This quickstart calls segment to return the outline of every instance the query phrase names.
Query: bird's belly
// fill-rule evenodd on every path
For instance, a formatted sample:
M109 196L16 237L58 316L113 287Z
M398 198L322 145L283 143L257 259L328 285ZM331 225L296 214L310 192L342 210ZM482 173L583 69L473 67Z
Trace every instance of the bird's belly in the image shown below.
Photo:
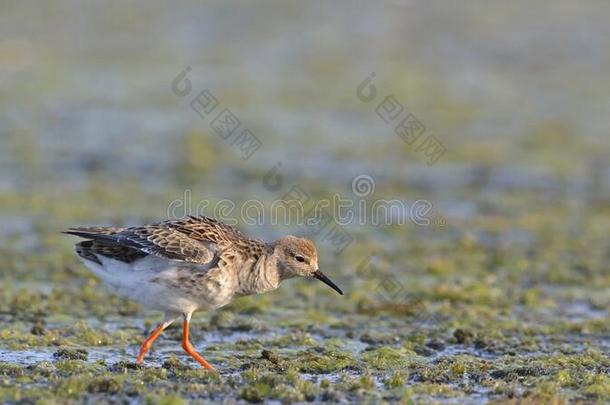
M86 261L87 266L110 287L114 293L142 304L146 309L180 313L190 313L199 307L198 302L190 296L183 294L178 290L169 287L164 283L158 281L161 277L170 277L175 271L175 266L171 261L157 258L148 257L132 263L126 263L106 258L100 258L103 264L102 266L95 263Z

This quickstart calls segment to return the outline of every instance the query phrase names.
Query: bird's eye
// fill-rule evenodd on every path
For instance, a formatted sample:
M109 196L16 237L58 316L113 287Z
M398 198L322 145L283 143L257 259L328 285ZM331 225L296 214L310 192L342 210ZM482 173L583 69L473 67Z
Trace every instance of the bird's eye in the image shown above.
M295 259L299 262L304 262L305 260L303 256L298 255L294 257L296 258Z

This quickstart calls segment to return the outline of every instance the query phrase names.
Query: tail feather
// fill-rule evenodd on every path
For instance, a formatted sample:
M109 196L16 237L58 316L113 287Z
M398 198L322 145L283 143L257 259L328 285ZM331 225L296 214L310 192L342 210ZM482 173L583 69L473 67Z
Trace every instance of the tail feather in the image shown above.
M89 227L85 228L70 228L62 233L81 237L87 240L75 244L75 252L82 258L96 263L102 265L98 255L121 261L126 263L130 263L146 255L146 254L139 250L139 246L118 233L125 228L94 227Z
M120 232L126 228L110 227L71 227L61 233L74 235L88 238L93 235L111 235L116 234Z
M113 243L121 243L121 235L117 234L125 228L105 227L74 227L76 228L71 228L61 233L77 236L85 239L92 240L96 240L104 242Z
M108 234L103 234L97 233L78 230L74 230L70 229L71 230L63 231L62 233L81 237L86 239L95 240L103 240L111 242L116 241L117 237L116 235Z
M87 239L97 241L102 243L111 244L132 248L144 251L142 244L129 238L122 234L116 233L104 233L90 232L87 227L84 231L79 228L74 228L64 232L65 233L81 237Z

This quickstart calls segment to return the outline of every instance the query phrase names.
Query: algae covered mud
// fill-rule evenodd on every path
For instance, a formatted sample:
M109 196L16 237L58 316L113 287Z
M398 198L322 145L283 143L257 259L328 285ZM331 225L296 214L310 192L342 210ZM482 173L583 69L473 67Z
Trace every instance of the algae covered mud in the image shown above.
M610 48L609 5L557 2L496 4L480 1L463 6L425 2L362 4L347 11L336 3L325 5L322 15L312 4L208 5L186 2L179 6L59 2L35 5L9 1L0 15L0 397L3 403L292 403L296 402L435 403L607 403L610 399L610 140L607 135L610 61L597 50ZM134 364L139 345L161 317L113 294L80 263L72 251L74 240L59 233L71 225L133 225L197 212L233 221L247 234L270 240L287 233L309 232L318 244L320 268L346 291L341 298L316 281L288 280L274 293L240 299L215 313L195 313L190 341L219 372L206 372L181 351L179 327L171 327L156 341L143 366ZM273 204L288 195L306 197L308 209L315 201L348 201L356 211L352 221L329 205L320 219L333 219L322 229L266 220L254 225L249 207L260 207L269 220ZM358 209L392 201L407 209L376 211ZM434 160L429 139L436 139L446 152ZM244 142L254 136L261 144L252 154ZM223 122L240 123L231 134L216 118L222 113Z
M104 401L180 403L193 400L280 401L284 402L325 401L480 402L516 398L542 402L557 400L607 401L610 397L607 274L587 262L592 257L575 255L576 265L560 260L565 245L543 236L544 252L532 247L506 248L484 246L471 235L462 235L437 247L415 237L401 242L386 251L397 269L378 264L373 274L363 272L354 283L348 280L352 266L328 259L328 264L343 271L349 286L346 298L339 301L315 284L295 283L269 295L244 299L216 313L196 316L192 333L196 347L218 368L219 373L206 372L180 350L181 328L170 328L158 341L142 367L134 362L140 342L160 318L143 313L137 306L112 295L74 261L65 243L52 234L38 233L40 254L19 253L18 242L2 252L3 274L0 364L2 398L9 403ZM387 283L403 283L402 270L410 274L394 298ZM576 242L594 249L590 240ZM547 262L557 270L548 271Z

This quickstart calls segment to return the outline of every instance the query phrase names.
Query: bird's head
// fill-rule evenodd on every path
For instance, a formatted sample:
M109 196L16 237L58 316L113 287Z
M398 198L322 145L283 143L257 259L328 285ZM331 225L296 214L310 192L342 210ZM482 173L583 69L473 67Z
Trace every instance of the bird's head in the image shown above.
M293 236L287 236L279 239L275 244L275 251L283 278L289 278L297 276L304 277L313 277L323 282L342 295L343 293L341 289L318 269L318 260L316 247L311 240L304 238L300 238Z

